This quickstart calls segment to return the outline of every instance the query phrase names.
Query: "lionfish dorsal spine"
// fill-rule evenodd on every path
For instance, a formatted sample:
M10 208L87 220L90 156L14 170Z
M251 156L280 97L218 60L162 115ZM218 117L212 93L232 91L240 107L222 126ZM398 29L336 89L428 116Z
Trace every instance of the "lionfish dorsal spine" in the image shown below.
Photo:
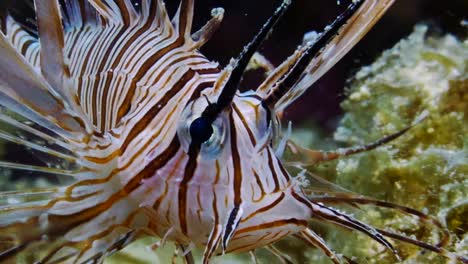
M333 38L309 63L304 74L300 78L289 92L277 102L275 108L278 111L283 111L296 100L321 77L350 51L364 36L372 27L385 13L396 0L361 0L359 1L353 1L353 4L360 3L360 7L347 21L339 30L337 37Z
M183 39L186 41L190 41L191 39L191 35L193 19L194 7L194 0L185 0L180 2L180 5L178 9L176 14L173 19L172 22L175 28L175 29L178 33L179 38Z
M89 2L96 10L101 16L107 24L108 23L118 25L123 25L128 26L133 25L136 23L138 16L130 0L125 0L110 1L104 0L89 0Z
M40 36L39 40L40 44L40 65L41 73L52 88L68 106L81 120L80 121L85 128L88 134L92 132L93 128L78 104L78 99L74 92L70 78L70 70L65 57L65 49L64 28L62 24L62 17L60 13L60 7L58 1L54 0L48 1L34 1L37 14L38 32Z

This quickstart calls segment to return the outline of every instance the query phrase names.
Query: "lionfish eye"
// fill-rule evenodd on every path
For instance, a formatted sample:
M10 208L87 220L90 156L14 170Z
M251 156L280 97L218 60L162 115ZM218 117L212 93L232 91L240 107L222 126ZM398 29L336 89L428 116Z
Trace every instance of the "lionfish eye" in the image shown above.
M207 105L205 100L196 100L188 105L182 113L180 121L178 125L178 136L182 146L188 152L190 144L195 143L201 147L200 151L200 155L208 159L217 158L224 148L228 135L229 120L225 114L221 114L212 120L202 114L203 110L201 109L206 109Z
M214 131L211 122L205 118L201 117L196 119L192 122L190 126L189 131L192 141L200 143L204 143L210 139L213 134Z

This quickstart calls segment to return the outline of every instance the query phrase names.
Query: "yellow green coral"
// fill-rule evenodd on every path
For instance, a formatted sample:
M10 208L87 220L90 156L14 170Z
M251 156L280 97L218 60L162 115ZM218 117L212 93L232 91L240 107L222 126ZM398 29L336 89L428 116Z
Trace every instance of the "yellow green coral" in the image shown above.
M376 150L341 160L336 164L336 180L337 184L362 194L418 209L437 217L456 235L450 248L461 255L466 255L468 251L467 217L468 209L468 41L463 42L451 35L440 37L427 37L427 26L417 26L414 33L383 54L377 61L359 71L351 85L348 99L342 104L345 114L334 136L336 140L352 145L359 145L370 142L409 126L423 114L428 114L427 118L398 140ZM336 250L361 259L371 257L378 263L396 261L388 254L375 255L382 250L366 238L360 236L352 243L348 234L331 231L327 240L332 241ZM420 238L429 240L427 232L410 223L409 219L367 208L361 215L365 220L380 226L403 230ZM402 253L408 263L420 263L428 258L443 263L445 260L432 256L420 256L420 249L403 247Z

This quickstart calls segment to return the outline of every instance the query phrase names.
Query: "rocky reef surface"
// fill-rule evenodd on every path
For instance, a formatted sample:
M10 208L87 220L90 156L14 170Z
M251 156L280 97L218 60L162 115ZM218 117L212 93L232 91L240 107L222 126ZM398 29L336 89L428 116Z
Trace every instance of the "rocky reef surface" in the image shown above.
M345 114L334 134L335 141L343 143L347 146L363 145L410 126L423 116L427 117L397 140L375 150L311 168L317 175L323 175L338 185L357 193L411 207L435 217L447 226L453 236L449 246L450 250L466 256L468 252L468 67L468 41L461 41L452 35L438 36L428 36L428 27L421 25L416 27L414 32L391 49L386 51L372 64L361 69L354 77L348 90L348 98L342 104ZM360 263L395 263L395 258L381 247L364 236L329 228L321 231L326 233L326 239L336 251L355 258ZM394 212L365 206L363 210L353 211L358 218L377 226L393 230L421 240L436 243L439 236L413 219ZM396 243L405 263L445 263L447 260L414 247ZM317 261L322 259L314 254L313 259Z

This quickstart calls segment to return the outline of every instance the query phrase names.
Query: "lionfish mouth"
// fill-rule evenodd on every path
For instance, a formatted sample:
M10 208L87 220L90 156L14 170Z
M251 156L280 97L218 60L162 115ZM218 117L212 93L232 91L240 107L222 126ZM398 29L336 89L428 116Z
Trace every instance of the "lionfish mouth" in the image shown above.
M286 136L277 142L274 132L279 113L295 101L318 79L348 52L379 19L394 1L390 0L352 1L343 13L314 40L308 40L278 67L269 69L269 75L255 91L239 94L239 84L244 73L256 59L267 60L257 51L293 2L285 0L240 55L222 70L198 51L221 24L224 11L218 8L213 10L211 19L198 31L192 34L194 0L182 0L175 16L171 20L162 0L139 0L137 9L131 0L34 0L38 37L10 15L0 18L0 123L0 138L36 153L47 164L40 166L0 160L0 168L71 180L61 187L0 193L0 263L101 263L105 257L144 236L159 236L163 240L156 247L168 240L175 242L182 251L188 264L194 262L191 250L193 245L204 245L203 263L208 263L215 254L250 250L255 259L254 249L264 246L284 261L289 261L272 243L286 236L294 236L321 250L335 263L343 261L309 226L310 219L331 223L364 233L396 254L396 250L385 237L409 243L468 264L466 259L445 250L449 235L443 230L441 242L435 246L391 232L374 228L326 204L372 205L396 210L415 217L423 224L431 224L442 230L442 225L432 218L409 208L353 195L311 197L305 194L297 178L290 176L281 157L285 150L305 157L293 166L311 165L374 149L404 134L408 128L366 146L330 152L314 151L297 146Z

